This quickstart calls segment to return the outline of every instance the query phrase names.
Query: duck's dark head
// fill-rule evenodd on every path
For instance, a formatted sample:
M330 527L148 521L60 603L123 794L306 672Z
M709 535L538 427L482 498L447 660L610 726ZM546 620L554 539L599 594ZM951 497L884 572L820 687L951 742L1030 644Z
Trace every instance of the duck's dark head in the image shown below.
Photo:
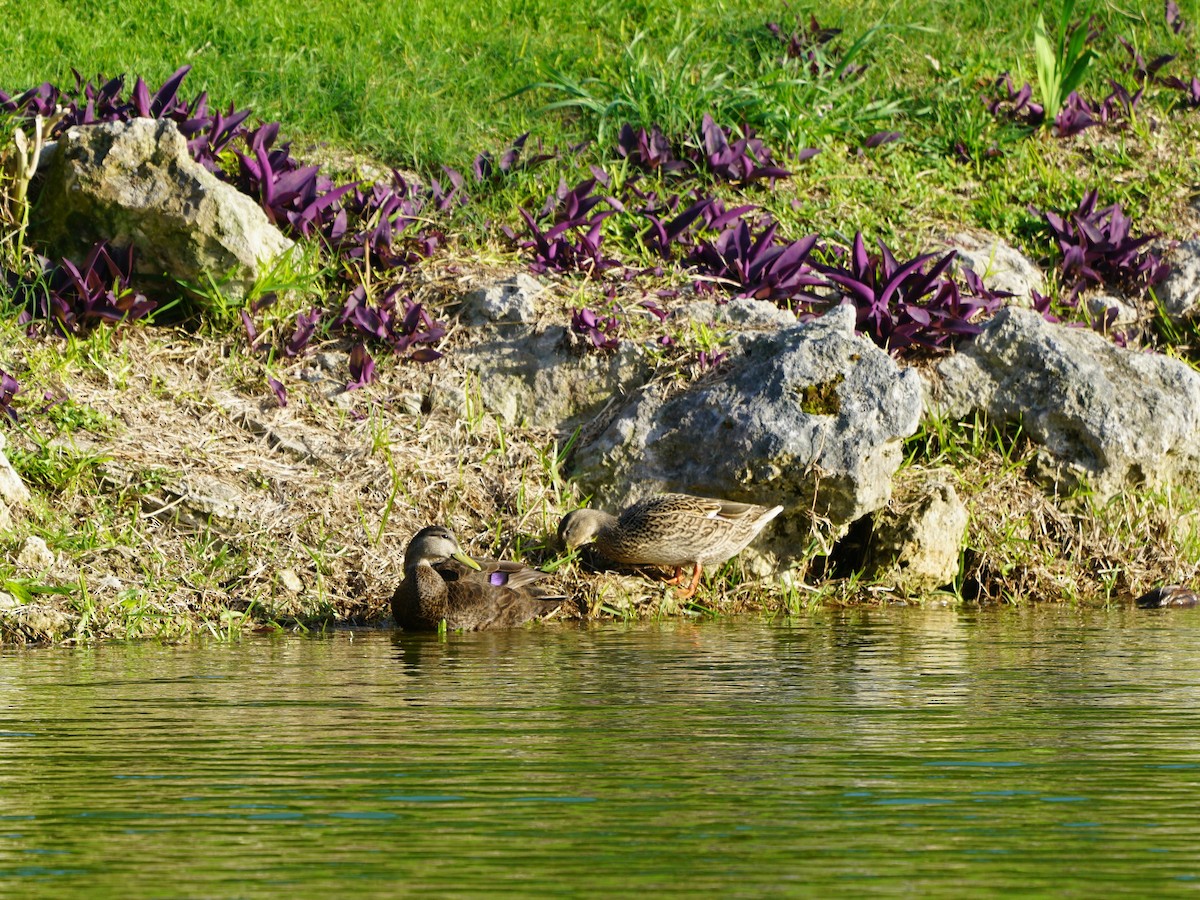
M594 541L605 526L609 517L595 509L581 508L568 513L561 521L558 528L558 536L560 543L570 550L574 550Z
M462 551L455 537L447 528L440 526L430 526L419 531L410 541L406 550L404 566L408 569L424 563L430 565L450 559L454 559L474 569L480 569L479 565Z

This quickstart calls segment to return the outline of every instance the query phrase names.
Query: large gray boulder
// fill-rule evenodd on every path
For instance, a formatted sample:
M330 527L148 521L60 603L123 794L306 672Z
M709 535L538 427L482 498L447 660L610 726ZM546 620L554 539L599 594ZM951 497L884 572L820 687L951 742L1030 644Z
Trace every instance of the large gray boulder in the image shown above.
M915 371L901 369L884 351L854 333L855 309L840 305L819 320L795 325L745 342L732 370L678 393L661 384L646 387L599 436L581 448L576 459L576 476L597 506L613 508L656 491L677 491L784 506L785 511L754 545L760 555L755 570L765 574L803 558L814 512L835 530L888 502L893 474L902 460L902 441L917 430L923 406L923 386Z
M139 272L154 276L166 275L191 284L203 284L207 275L219 282L229 278L224 290L237 297L245 294L261 270L293 245L271 222L255 201L215 177L190 157L185 140L173 121L142 119L70 128L59 141L40 195L33 234L67 257L81 260L96 240L103 239L119 247L133 246Z
M1101 498L1144 484L1161 484L1179 477L1193 482L1200 473L1200 375L1182 362L1157 354L1121 349L1089 329L1049 323L1034 311L1008 307L995 316L975 339L936 367L939 378L931 404L933 411L956 419L980 409L994 420L1021 423L1024 433L1045 449L1050 473L1068 483L1085 480Z

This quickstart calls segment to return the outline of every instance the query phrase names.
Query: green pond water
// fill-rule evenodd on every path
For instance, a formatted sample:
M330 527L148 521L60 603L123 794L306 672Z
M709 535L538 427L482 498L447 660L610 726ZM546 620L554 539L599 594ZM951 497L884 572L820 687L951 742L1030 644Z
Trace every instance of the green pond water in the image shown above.
M616 896L635 891L712 896L1158 896L1200 890L1200 611L1036 609L889 609L822 612L789 621L676 622L625 627L546 627L440 638L380 630L178 646L142 644L0 653L0 895L27 897L297 897L498 894Z

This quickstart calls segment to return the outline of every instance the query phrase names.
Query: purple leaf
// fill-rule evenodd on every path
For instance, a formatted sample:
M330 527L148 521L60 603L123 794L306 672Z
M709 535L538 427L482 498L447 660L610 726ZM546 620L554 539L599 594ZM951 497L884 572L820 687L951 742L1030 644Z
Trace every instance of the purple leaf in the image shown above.
M249 344L253 347L258 337L258 333L248 312L244 309L239 313L242 324L246 333Z
M142 117L151 117L151 102L149 92L145 82L140 76L136 81L133 96L133 105L137 116Z
M19 382L12 376L0 368L0 410L8 420L14 422L19 421L19 415L12 406L12 402L17 393L21 390Z
M1056 136L1067 137L1075 135L1096 124L1096 116L1100 113L1091 107L1077 92L1072 92L1067 98L1062 108L1056 117L1052 131Z
M1175 34L1179 34L1184 27L1186 23L1182 17L1176 0L1166 0L1165 5L1165 17L1166 23Z
M297 313L296 318L296 327L292 336L285 345L285 354L289 357L294 357L300 354L307 346L314 334L316 326L322 318L322 310L314 308L309 314Z
M268 384L275 396L280 407L286 407L288 403L288 398L286 389L282 383L273 377L268 376Z
M361 341L352 348L349 363L351 381L346 387L346 391L352 391L363 387L375 379L375 364L374 360L367 351L365 346Z
M1089 285L1107 285L1126 291L1141 293L1163 280L1169 272L1169 266L1155 254L1142 250L1156 235L1133 236L1131 221L1117 204L1097 210L1098 192L1093 190L1087 193L1075 210L1063 216L1047 210L1043 215L1063 255L1062 269L1064 285L1069 288L1063 302L1073 306L1080 292Z
M149 115L156 118L162 116L165 110L170 109L174 101L179 88L184 78L192 68L189 63L177 69L159 89L149 103Z
M903 136L901 133L893 131L882 131L874 134L867 138L863 145L865 149L873 149L885 144L899 141Z

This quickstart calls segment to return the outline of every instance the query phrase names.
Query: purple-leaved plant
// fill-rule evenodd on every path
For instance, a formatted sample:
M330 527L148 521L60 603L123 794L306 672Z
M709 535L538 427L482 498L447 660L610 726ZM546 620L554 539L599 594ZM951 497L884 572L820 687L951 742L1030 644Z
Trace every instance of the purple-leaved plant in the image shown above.
M1039 127L1045 119L1044 107L1033 100L1033 89L1027 81L1019 90L1015 88L1010 73L1005 73L996 79L993 89L995 96L986 97L985 102L989 111L996 118L1009 120L1028 127Z
M561 182L557 191L549 197L539 215L535 216L523 207L517 209L530 233L528 238L520 240L512 229L506 226L503 230L508 237L534 256L530 268L537 273L576 271L594 277L607 270L620 266L618 261L603 254L603 221L625 206L615 198L592 193L599 181L594 177L580 182L574 189L568 189L565 182ZM601 202L610 206L608 210L594 211ZM545 228L540 220L549 220L551 227Z
M805 65L810 75L816 78L829 77L838 74L839 79L850 79L860 75L866 70L864 65L844 63L841 55L832 45L833 40L842 33L841 29L823 27L818 21L811 13L806 27L798 18L796 29L786 34L778 22L768 22L765 27L785 47L785 59L797 60Z
M818 241L814 234L793 242L776 242L777 223L769 220L758 233L746 219L740 218L724 230L712 241L702 240L688 259L701 278L731 287L737 296L766 300L785 301L825 284L825 280L815 273L807 258Z
M95 244L83 262L78 265L64 258L56 266L43 259L45 288L27 283L18 293L27 299L27 306L19 321L32 327L44 322L61 334L78 334L97 324L127 322L142 319L156 308L156 303L132 288L133 248L117 249L102 241Z
M871 135L863 142L863 149L874 149L882 145L899 141L903 138L902 133L893 131L881 131Z
M572 313L571 327L573 332L585 336L595 348L608 351L616 349L619 345L620 324L616 316L603 316L588 308L578 308Z
M657 125L652 125L649 130L643 127L635 129L627 123L621 127L617 140L617 153L619 157L646 171L657 171L665 173L678 172L688 168L688 161L675 157L669 140Z
M364 343L360 340L352 349L349 360L349 368L351 380L346 387L346 391L353 391L365 386L375 379L375 362L368 352Z
M1186 26L1187 22L1182 16L1176 0L1165 0L1165 20L1167 24L1175 34L1179 34Z
M323 316L323 311L318 308L314 308L307 313L297 313L295 323L295 329L292 335L285 344L284 351L288 357L295 357L304 352L315 333L316 328Z
M1118 41L1125 50L1130 59L1122 67L1124 71L1133 75L1138 85L1144 85L1155 78L1160 70L1176 58L1174 54L1159 54L1148 63L1141 53L1125 38L1118 36Z
M515 139L497 161L489 151L483 151L474 158L472 169L476 182L481 184L500 180L517 171L527 171L543 163L556 158L556 154L542 152L539 141L538 153L524 159L520 158L530 134L526 132Z
M744 136L736 138L730 128L718 124L711 116L705 113L695 140L686 144L678 157L669 140L657 126L634 129L629 123L623 126L618 136L616 154L647 172L678 173L687 170L706 171L718 181L734 184L750 184L763 179L773 183L777 179L789 177L791 172L777 164L771 151L749 126L743 128ZM803 149L796 156L797 161L804 161L818 154L818 149Z
M388 348L395 354L408 353L409 358L419 362L431 362L442 355L431 346L444 337L447 330L445 325L434 318L424 306L402 291L399 286L391 287L373 303L364 286L358 285L348 294L334 325L354 335L368 338Z
M1096 124L1101 115L1100 111L1094 107L1077 92L1071 92L1064 101L1061 108L1055 118L1051 133L1058 137L1071 137Z
M12 404L16 394L20 392L21 388L18 380L4 370L0 368L0 411L4 416L6 422L14 422L19 421L19 416Z
M947 272L956 255L952 252L939 259L934 254L925 254L901 263L880 240L880 254L872 254L867 251L862 235L857 233L851 248L825 248L825 261L814 266L836 290L835 295L809 301L801 306L802 314L814 314L840 302L851 302L857 309L858 330L895 355L903 355L920 348L928 350L947 349L957 338L980 333L979 321L993 314L1009 295L988 290L973 272L966 270L967 289L963 289Z
M1179 101L1181 105L1193 109L1200 108L1200 78L1194 77L1187 81L1175 76L1170 76L1160 80L1161 84L1169 88L1179 91L1182 95Z
M719 180L740 183L748 183L764 179L771 181L777 179L790 177L791 172L775 164L770 151L749 127L745 128L745 136L730 142L731 130L719 125L706 113L701 124L702 159L711 173ZM802 151L809 156L814 155L815 151Z
M1086 194L1076 209L1063 214L1047 211L1042 213L1063 255L1062 267L1063 283L1069 287L1065 302L1074 306L1080 291L1089 286L1105 285L1131 291L1142 292L1160 282L1169 274L1169 265L1155 253L1146 249L1146 245L1157 238L1157 234L1133 236L1131 219L1125 215L1118 203L1097 210L1098 190L1092 190Z
M267 380L268 386L276 398L278 404L281 408L288 406L288 394L284 385L277 379L272 376L268 376Z

